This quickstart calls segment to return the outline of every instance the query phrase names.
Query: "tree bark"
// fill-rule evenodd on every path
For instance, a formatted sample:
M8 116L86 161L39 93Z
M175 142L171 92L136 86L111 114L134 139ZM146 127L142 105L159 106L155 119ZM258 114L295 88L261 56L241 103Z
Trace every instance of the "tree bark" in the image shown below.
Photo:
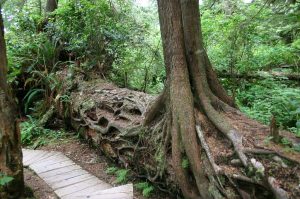
M47 0L45 12L48 13L50 13L56 10L58 6L58 0Z
M18 122L16 118L16 107L11 94L8 86L6 77L7 71L7 65L6 48L4 36L4 29L2 15L0 5L0 172L5 175L13 177L13 181L4 186L0 186L0 198L21 198L24 189L23 172L22 156L20 135L19 126Z

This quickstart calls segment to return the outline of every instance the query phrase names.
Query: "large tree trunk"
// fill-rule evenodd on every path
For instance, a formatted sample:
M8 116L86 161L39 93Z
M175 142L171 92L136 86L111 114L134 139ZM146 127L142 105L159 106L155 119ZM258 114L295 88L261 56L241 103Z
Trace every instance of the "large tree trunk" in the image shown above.
M241 133L235 121L230 120L228 112L235 113L234 104L224 92L214 73L203 45L200 23L199 2L196 0L158 0L159 13L164 52L166 70L168 79L165 90L167 96L164 102L166 109L167 124L170 124L169 131L171 131L172 143L172 154L173 166L176 172L176 177L185 198L227 198L237 185L232 183L231 188L226 187L219 180L221 173L226 176L230 183L232 180L228 177L231 173L227 173L225 168L220 168L215 162L215 157L211 155L210 148L206 143L203 131L210 134L213 129L218 135L224 136L231 142L234 152L245 169L253 168L259 170L258 165L262 165L260 161L257 165L255 159L250 159L245 153L243 140L246 139L245 132ZM266 182L265 187L269 186L274 195L280 195L288 198L288 194L285 192L264 174L262 182ZM239 188L235 191L242 197L250 197L252 194ZM182 162L185 156L191 165L189 170L182 168ZM247 147L254 148L256 143ZM158 109L155 107L158 103L154 103L153 109Z
M16 110L15 105L9 90L6 77L7 71L7 64L6 49L4 37L4 29L1 10L1 5L0 7L0 173L9 176L13 177L13 181L4 186L0 186L0 198L20 198L23 193L24 184L23 179L23 168L22 159L21 144L19 126L18 126Z

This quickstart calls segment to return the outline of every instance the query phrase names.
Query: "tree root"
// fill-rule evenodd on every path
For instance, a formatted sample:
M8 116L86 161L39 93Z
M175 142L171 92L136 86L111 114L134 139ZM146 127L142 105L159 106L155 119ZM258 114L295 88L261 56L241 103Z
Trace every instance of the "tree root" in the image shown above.
M174 170L175 170L178 181L177 181L185 198L191 199L195 199L200 198L199 194L196 187L190 182L189 177L187 171L182 168L181 164L183 159L182 156L182 152L180 148L178 147L182 144L180 144L180 136L178 130L178 125L177 127L174 123L172 130L172 162L174 166Z
M268 182L270 186L272 191L274 194L276 198L277 199L288 199L288 195L286 191L285 191L281 188L279 187L278 183L277 183L275 178L271 177L268 177Z
M215 175L219 175L222 169L216 164L212 155L209 148L208 144L206 142L200 126L198 125L197 124L196 129L197 133L201 143L202 148L205 150L206 154L207 157L214 171Z
M244 153L258 154L263 155L271 154L276 155L287 160L296 164L300 164L300 160L294 159L291 158L279 152L273 150L260 148L245 148L243 149Z

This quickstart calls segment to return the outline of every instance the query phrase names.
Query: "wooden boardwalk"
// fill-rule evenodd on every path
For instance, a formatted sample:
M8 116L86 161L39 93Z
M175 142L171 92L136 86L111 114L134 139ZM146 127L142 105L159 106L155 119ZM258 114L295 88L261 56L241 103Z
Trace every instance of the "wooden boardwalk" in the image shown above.
M109 184L105 182L90 174L77 165L71 160L60 152L55 152L36 150L31 150L23 149L23 164L31 169L52 188L57 195L62 199L83 199L87 198L92 199L133 199L133 188L132 184L129 184L117 187L113 187Z

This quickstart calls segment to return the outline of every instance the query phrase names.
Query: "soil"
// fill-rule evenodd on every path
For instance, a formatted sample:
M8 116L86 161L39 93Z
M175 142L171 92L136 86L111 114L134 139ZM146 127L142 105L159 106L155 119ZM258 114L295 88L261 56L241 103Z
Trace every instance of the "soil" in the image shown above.
M25 195L32 195L33 192L34 198L39 199L58 199L57 195L56 195L53 191L41 178L37 176L34 172L27 168L24 168L24 178L26 185L31 191L32 193ZM27 198L32 198L30 197L29 197Z
M116 178L114 175L110 175L105 172L108 167L116 166L99 151L95 149L87 143L74 136L70 136L67 141L63 141L63 145L61 140L38 148L38 150L57 151L61 152L71 159L77 164L90 173L98 177L102 180L114 186L117 186L115 182ZM58 198L52 189L40 178L32 171L26 168L24 170L24 177L27 188L28 187L32 190L33 194L36 199L56 199ZM163 196L165 195L157 190L147 199L171 199L167 196ZM142 196L141 192L135 189L134 192L134 199L146 199ZM138 183L133 179L129 179L129 181L125 183Z

